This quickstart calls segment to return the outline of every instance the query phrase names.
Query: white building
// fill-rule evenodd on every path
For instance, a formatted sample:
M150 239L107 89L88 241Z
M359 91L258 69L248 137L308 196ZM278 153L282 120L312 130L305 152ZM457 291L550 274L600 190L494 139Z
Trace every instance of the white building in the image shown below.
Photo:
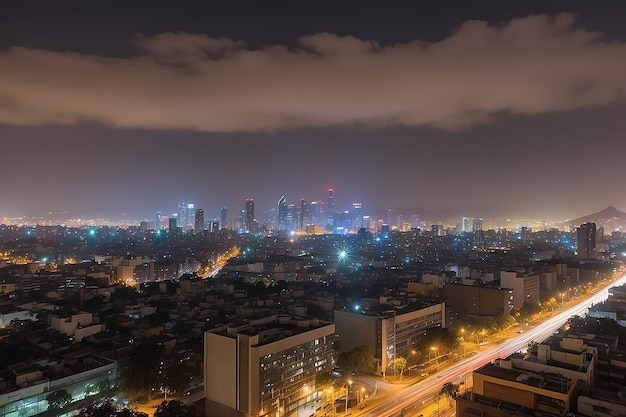
M232 324L204 333L204 381L207 416L216 417L279 417L296 415L299 409L310 409L322 395L315 386L315 378L318 373L332 370L332 346L336 325L314 319L275 315L238 326Z

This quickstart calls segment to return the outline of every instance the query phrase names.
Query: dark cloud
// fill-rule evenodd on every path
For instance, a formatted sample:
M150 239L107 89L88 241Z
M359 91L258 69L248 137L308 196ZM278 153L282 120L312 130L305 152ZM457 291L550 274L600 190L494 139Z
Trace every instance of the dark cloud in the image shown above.
M239 132L276 131L293 128L351 125L375 126L430 126L446 130L457 130L489 122L500 113L531 115L605 105L623 101L626 84L626 43L606 40L600 34L574 28L572 15L563 14L554 19L544 16L518 18L498 26L491 26L482 21L467 21L452 35L438 42L415 41L384 46L354 37L320 33L302 37L297 48L275 45L251 50L242 42L225 38L215 39L203 34L167 33L151 36L138 35L134 39L139 55L125 59L15 47L0 53L0 123L16 125L75 124L90 120L121 128L160 129L188 129L211 132Z

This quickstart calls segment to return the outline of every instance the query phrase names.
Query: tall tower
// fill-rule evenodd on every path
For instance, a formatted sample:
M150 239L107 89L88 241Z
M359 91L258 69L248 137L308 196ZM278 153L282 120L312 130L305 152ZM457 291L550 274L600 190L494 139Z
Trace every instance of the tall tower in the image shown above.
M277 226L278 230L287 230L287 205L285 196L284 195L278 200L277 207Z
M312 223L311 218L310 205L303 199L301 199L300 212L300 216L299 223L300 221L299 229L301 230L305 230L306 226L310 225Z
M204 213L203 209L195 209L194 233L197 233L195 234L202 233L204 230Z
M335 211L334 200L334 191L333 187L328 189L327 210L327 229L332 231L334 227L334 215Z
M254 201L251 197L246 200L245 213L245 227L246 231L250 232L253 231L254 227Z
M586 222L576 229L577 234L578 254L578 258L588 259L592 259L594 255L596 242L596 223Z
M352 219L351 224L351 228L356 231L358 231L358 229L363 228L363 216L362 203L358 202L354 202L353 205Z
M396 224L397 220L397 218L395 215L395 211L393 208L389 208L387 211L387 220L386 224L391 228Z
M221 208L220 215L220 226L222 229L227 228L228 215L227 214L227 206L225 205Z
M178 211L177 226L183 230L184 231L186 231L187 227L188 213L187 207L187 203L181 203L183 204L179 204Z
M177 223L179 228L180 227L185 231L189 230L194 228L194 224L195 206L193 203L183 203L179 205L178 219Z
M152 227L156 230L158 230L162 228L161 213L161 211L157 211L156 213L154 227Z

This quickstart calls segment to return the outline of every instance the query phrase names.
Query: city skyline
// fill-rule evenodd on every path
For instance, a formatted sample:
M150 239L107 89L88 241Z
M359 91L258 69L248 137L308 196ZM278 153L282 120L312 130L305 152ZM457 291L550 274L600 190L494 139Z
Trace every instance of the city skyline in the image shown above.
M217 219L222 205L235 212L245 208L246 198L254 198L257 219L284 195L289 203L326 200L326 189L335 189L337 211L350 210L355 202L363 203L363 214L380 215L389 207L409 213L417 209L468 217L501 217L571 219L612 206L626 208L626 200L615 185L625 178L621 168L626 105L626 32L621 24L626 16L626 4L609 2L602 8L578 1L504 5L491 0L468 5L461 2L372 4L349 2L307 5L273 2L270 6L244 2L215 5L185 2L176 10L158 2L94 3L63 1L53 6L43 2L23 2L4 5L0 20L0 129L3 159L0 170L4 179L0 218L39 217L69 213L75 218L152 219L157 210L168 216L182 201L204 210L205 220Z

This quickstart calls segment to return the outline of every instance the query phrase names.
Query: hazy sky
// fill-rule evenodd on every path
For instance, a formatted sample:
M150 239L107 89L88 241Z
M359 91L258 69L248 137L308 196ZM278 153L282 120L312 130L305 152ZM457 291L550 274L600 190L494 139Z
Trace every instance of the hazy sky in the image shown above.
M211 219L225 203L233 213L244 207L245 198L254 197L259 219L284 194L289 202L325 199L326 188L334 186L337 210L346 210L353 201L362 201L366 213L377 214L389 207L411 211L444 210L466 216L533 216L556 219L577 217L612 205L625 210L626 200L623 196L626 114L626 2L531 1L317 2L259 2L57 1L19 1L0 4L0 139L2 186L0 217L67 212L80 216L152 218L156 210L171 214L179 202L194 202Z

